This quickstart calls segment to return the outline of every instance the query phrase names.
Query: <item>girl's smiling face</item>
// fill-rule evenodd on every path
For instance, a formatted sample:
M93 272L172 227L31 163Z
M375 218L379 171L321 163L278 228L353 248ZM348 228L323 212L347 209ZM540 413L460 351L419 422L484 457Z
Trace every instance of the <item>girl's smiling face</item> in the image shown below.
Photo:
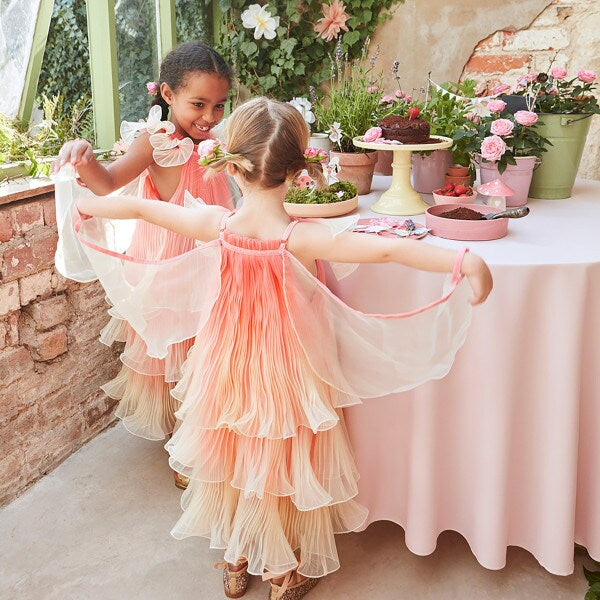
M210 130L222 120L229 91L229 84L226 78L214 73L196 71L190 73L186 78L185 83L174 91L165 83L161 83L161 94L171 108L171 120L175 125L179 133L190 137L195 140L208 139Z

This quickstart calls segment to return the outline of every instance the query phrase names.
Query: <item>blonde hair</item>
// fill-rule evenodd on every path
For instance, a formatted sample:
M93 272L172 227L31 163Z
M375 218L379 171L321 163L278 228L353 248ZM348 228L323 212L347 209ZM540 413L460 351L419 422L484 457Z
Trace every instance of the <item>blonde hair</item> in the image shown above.
M300 112L290 104L262 97L258 97L243 104L232 113L227 122L227 155L209 166L218 172L223 170L228 162L234 164L239 173L250 183L255 183L264 188L273 188L282 185L289 177L293 177L306 168L310 176L321 186L324 182L321 164L307 162L304 152L308 145L309 135L308 127Z

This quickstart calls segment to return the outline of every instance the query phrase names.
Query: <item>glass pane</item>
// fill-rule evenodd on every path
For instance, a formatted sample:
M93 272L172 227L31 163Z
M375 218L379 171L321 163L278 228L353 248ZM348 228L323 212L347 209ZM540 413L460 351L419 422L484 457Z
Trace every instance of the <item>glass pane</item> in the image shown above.
M15 117L18 111L31 50L40 0L0 0L0 81L2 81L3 89L0 95L0 112L10 117Z
M211 31L210 8L206 3L198 0L176 0L175 4L176 8L176 30L178 43L190 41L203 41L211 44Z
M147 95L146 82L156 80L158 76L158 54L156 12L156 0L115 0L115 18L117 45L120 108L122 120L136 121L147 116L151 98Z

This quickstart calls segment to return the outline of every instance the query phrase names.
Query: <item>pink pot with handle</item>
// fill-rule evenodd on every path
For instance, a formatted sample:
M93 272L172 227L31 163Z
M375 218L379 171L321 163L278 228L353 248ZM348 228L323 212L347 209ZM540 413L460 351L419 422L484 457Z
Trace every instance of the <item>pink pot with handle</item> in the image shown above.
M508 165L503 174L499 173L496 163L485 162L478 156L478 161L480 169L480 178L482 184L498 179L515 191L514 195L506 197L506 207L513 207L522 206L527 203L528 195L532 179L534 168L538 159L534 156L516 158L517 165Z

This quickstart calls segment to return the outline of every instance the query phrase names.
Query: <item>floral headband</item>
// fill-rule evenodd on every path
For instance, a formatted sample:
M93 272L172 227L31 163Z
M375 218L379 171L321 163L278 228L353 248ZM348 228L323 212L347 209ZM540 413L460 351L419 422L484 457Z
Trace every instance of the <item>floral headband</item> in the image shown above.
M239 154L232 154L228 152L225 143L217 139L206 139L198 144L197 152L200 157L198 162L201 166L206 167L220 159L225 158L231 158L239 156Z
M152 95L153 96L157 95L159 88L159 83L154 81L150 81L146 83L146 87L148 91L148 95Z
M325 162L328 158L328 153L320 148L310 147L304 151L304 155L306 162L313 163L321 163Z

